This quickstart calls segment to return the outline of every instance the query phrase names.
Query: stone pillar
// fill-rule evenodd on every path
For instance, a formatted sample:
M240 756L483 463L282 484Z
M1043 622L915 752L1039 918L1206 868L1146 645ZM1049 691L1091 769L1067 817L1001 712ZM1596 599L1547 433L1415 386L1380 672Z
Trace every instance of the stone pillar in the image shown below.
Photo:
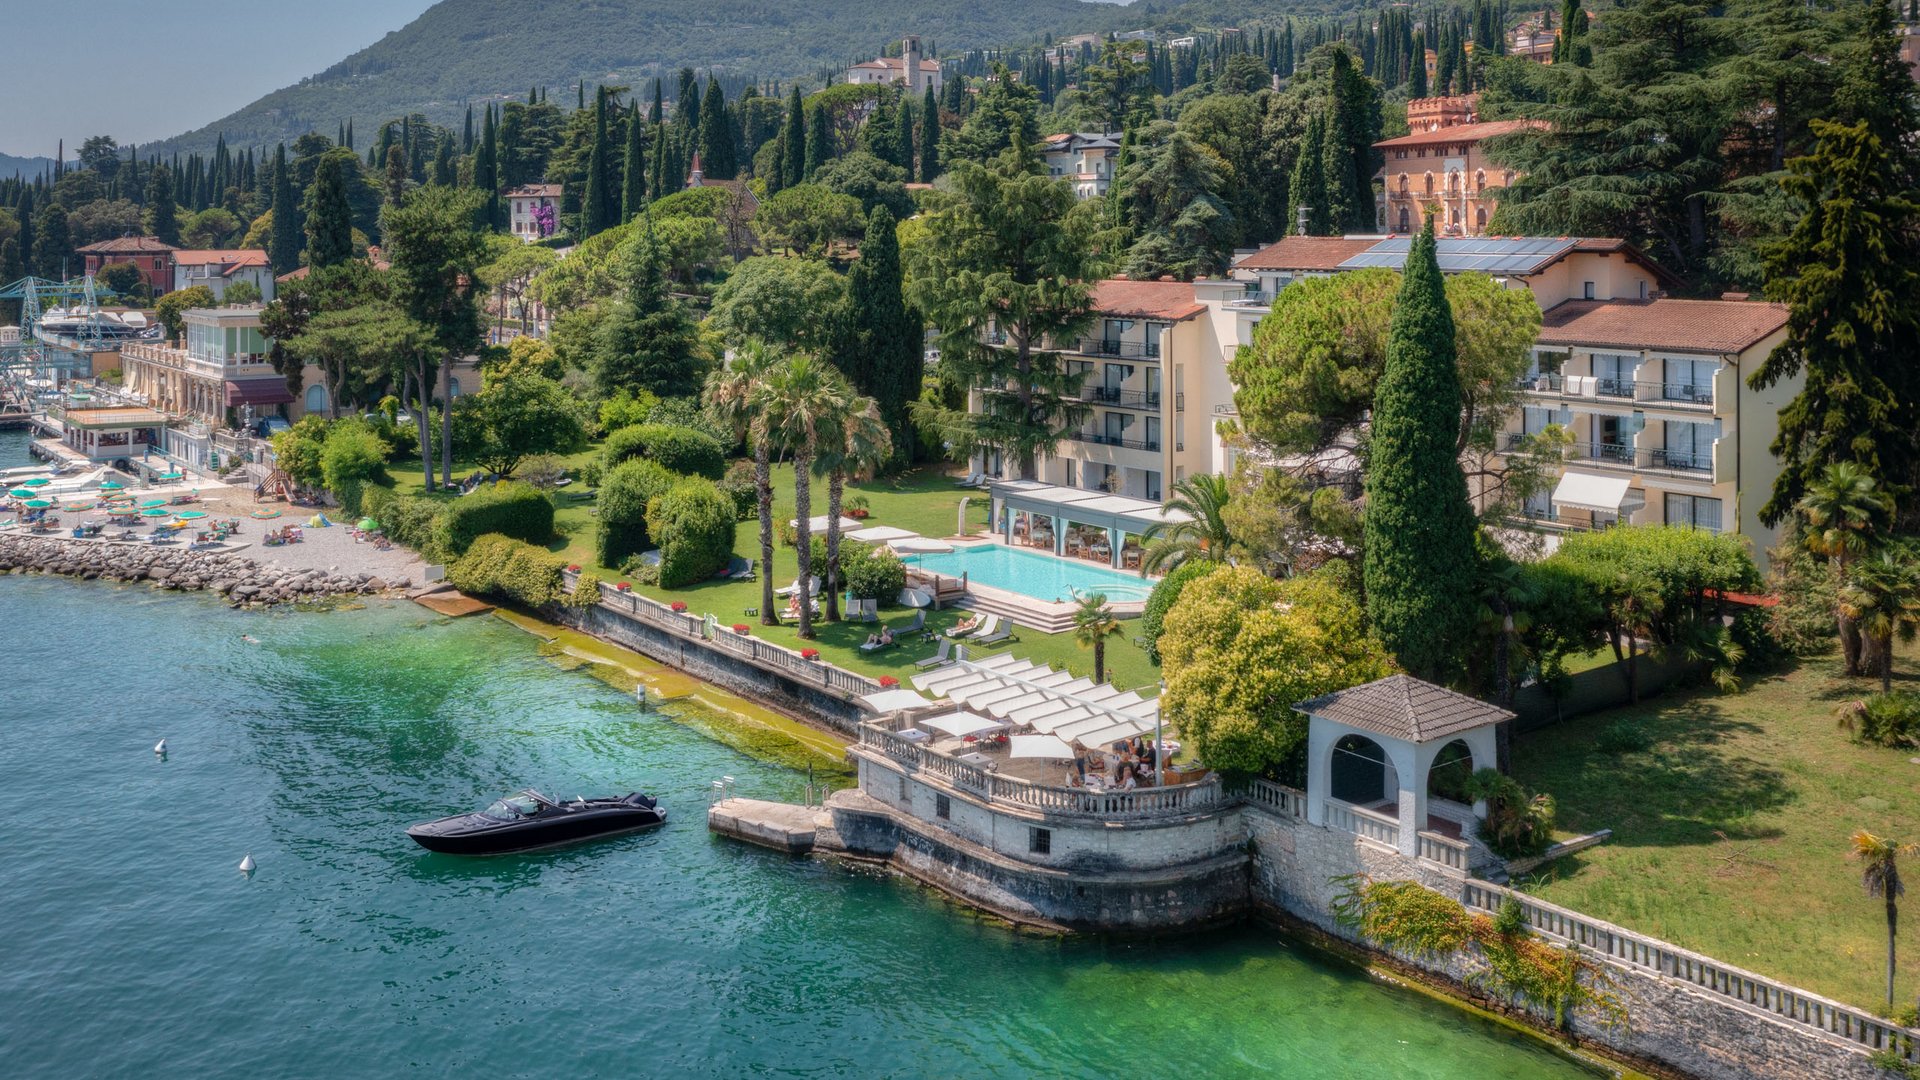
M1425 827L1427 814L1425 777L1418 767L1416 749L1413 745L1397 739L1387 738L1380 741L1397 775L1397 803L1400 829L1399 850L1406 857L1412 858L1418 855L1418 832Z
M1108 528L1107 533L1109 538L1110 556L1110 565L1117 570L1121 567L1121 558L1124 533L1118 529Z
M1054 555L1059 556L1064 556L1064 539L1066 519L1056 515L1049 519L1053 525Z
M1307 800L1307 819L1310 824L1323 827L1327 825L1326 803L1331 793L1331 752L1340 735L1330 724L1315 717L1309 717L1308 772L1306 787Z

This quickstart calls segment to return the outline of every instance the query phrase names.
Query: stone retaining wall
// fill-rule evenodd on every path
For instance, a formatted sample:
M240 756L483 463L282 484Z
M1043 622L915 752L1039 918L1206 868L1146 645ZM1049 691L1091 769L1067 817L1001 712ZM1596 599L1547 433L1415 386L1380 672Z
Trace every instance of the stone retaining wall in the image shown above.
M365 595L408 586L407 580L389 582L365 573L350 574L271 567L230 552L188 550L184 547L27 535L0 535L0 572L36 572L119 582L150 582L154 587L177 591L214 591L225 597L232 606L262 606L345 595Z

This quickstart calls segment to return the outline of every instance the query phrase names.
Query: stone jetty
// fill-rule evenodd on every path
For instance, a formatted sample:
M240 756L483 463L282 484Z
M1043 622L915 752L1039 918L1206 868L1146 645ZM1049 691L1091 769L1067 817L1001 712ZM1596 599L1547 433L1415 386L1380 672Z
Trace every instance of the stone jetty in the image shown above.
M232 606L265 606L347 595L367 595L405 588L412 583L404 579L391 582L368 573L277 567L229 552L140 543L13 535L0 537L0 573L36 572L121 582L150 582L154 587L177 591L213 591L225 597Z

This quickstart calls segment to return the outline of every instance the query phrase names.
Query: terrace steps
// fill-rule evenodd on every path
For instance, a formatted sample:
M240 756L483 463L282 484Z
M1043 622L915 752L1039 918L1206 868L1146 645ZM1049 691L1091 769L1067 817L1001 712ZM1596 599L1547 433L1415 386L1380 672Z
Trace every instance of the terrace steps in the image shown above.
M1010 620L1019 628L1050 634L1066 632L1073 628L1072 613L1045 613L1035 610L1035 606L1017 603L986 595L974 589L950 606L987 614L997 614L1004 620Z

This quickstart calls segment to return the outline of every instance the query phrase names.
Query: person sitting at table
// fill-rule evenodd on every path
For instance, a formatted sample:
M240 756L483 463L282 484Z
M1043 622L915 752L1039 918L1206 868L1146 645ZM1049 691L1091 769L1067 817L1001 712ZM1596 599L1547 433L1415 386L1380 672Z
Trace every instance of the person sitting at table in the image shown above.
M1118 786L1123 790L1130 790L1136 788L1137 784L1134 771L1131 767L1124 770L1124 775Z

